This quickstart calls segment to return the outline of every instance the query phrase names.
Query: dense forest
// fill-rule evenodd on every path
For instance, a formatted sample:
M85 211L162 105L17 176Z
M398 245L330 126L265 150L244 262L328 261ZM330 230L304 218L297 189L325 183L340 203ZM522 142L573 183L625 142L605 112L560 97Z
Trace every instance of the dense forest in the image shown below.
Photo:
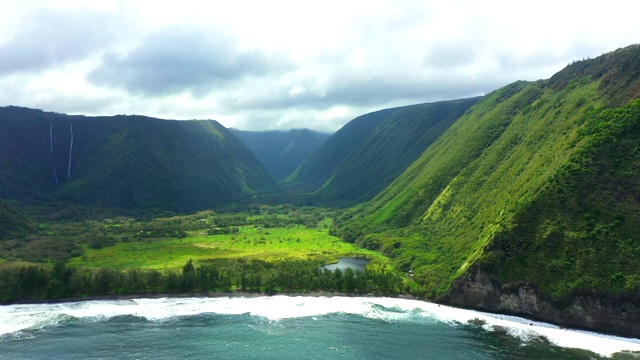
M38 299L53 299L75 297L144 294L176 294L242 291L272 294L278 292L316 292L391 295L403 292L402 281L397 274L387 271L342 269L330 270L321 268L322 263L308 260L295 260L271 261L237 259L209 260L196 266L189 260L180 271L161 272L156 270L134 269L123 271L106 268L95 270L68 266L62 261L56 262L51 268L34 265L12 268L0 269L0 301L9 302Z

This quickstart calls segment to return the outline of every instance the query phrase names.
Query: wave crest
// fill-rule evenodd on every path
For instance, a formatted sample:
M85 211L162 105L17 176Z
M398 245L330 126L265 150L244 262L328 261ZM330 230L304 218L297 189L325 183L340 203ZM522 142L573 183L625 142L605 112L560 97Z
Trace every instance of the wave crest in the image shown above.
M265 318L271 321L293 318L312 317L338 313L361 316L388 322L440 322L456 326L470 323L482 326L486 331L502 331L525 342L544 340L561 347L586 349L607 357L619 351L640 351L640 340L623 338L575 330L562 329L554 325L532 321L517 317L484 313L470 310L459 309L417 300L392 298L350 297L264 296L265 297L172 298L117 300L101 300L54 304L13 305L0 307L0 335L17 333L26 330L37 329L76 319L87 321L104 321L117 316L134 316L153 321L162 321L171 318L209 313L228 315L248 314Z

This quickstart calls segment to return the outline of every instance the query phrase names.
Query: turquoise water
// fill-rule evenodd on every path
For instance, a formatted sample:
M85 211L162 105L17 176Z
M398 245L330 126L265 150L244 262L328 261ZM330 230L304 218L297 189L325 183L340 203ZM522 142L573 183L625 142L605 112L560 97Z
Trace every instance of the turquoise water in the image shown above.
M0 307L0 355L2 359L163 359L381 359L560 359L639 358L629 353L615 353L622 350L640 350L640 341L560 329L554 326L520 319L446 307L415 300L359 297L296 297L277 296L248 298L175 298L120 300L34 305L16 305Z

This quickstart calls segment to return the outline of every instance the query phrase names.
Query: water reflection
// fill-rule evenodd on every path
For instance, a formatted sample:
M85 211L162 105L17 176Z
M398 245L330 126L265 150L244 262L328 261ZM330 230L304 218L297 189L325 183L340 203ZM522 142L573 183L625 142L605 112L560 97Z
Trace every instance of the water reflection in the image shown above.
M332 271L337 269L344 270L350 268L355 271L355 270L359 270L363 271L367 265L372 261L366 258L340 258L338 263L326 265L322 268L327 269Z

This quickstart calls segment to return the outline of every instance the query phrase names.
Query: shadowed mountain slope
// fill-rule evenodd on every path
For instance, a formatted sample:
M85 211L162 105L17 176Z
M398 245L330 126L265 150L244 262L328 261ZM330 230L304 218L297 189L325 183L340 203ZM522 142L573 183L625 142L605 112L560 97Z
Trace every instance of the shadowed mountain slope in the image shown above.
M347 124L332 136L310 157L305 161L287 181L292 185L296 185L309 192L317 199L341 202L362 202L370 199L389 184L470 107L479 99L477 98L415 105L383 110L358 117Z
M277 180L283 180L287 177L328 138L330 134L318 132L306 129L296 129L285 131L249 131L230 129L230 131L240 139L254 154L265 167L269 174Z
M259 193L277 191L276 184L249 150L225 128L215 121L170 121L138 116L91 117L71 116L15 107L0 107L0 196L21 201L61 200L67 202L112 207L184 211L207 208L225 204Z

